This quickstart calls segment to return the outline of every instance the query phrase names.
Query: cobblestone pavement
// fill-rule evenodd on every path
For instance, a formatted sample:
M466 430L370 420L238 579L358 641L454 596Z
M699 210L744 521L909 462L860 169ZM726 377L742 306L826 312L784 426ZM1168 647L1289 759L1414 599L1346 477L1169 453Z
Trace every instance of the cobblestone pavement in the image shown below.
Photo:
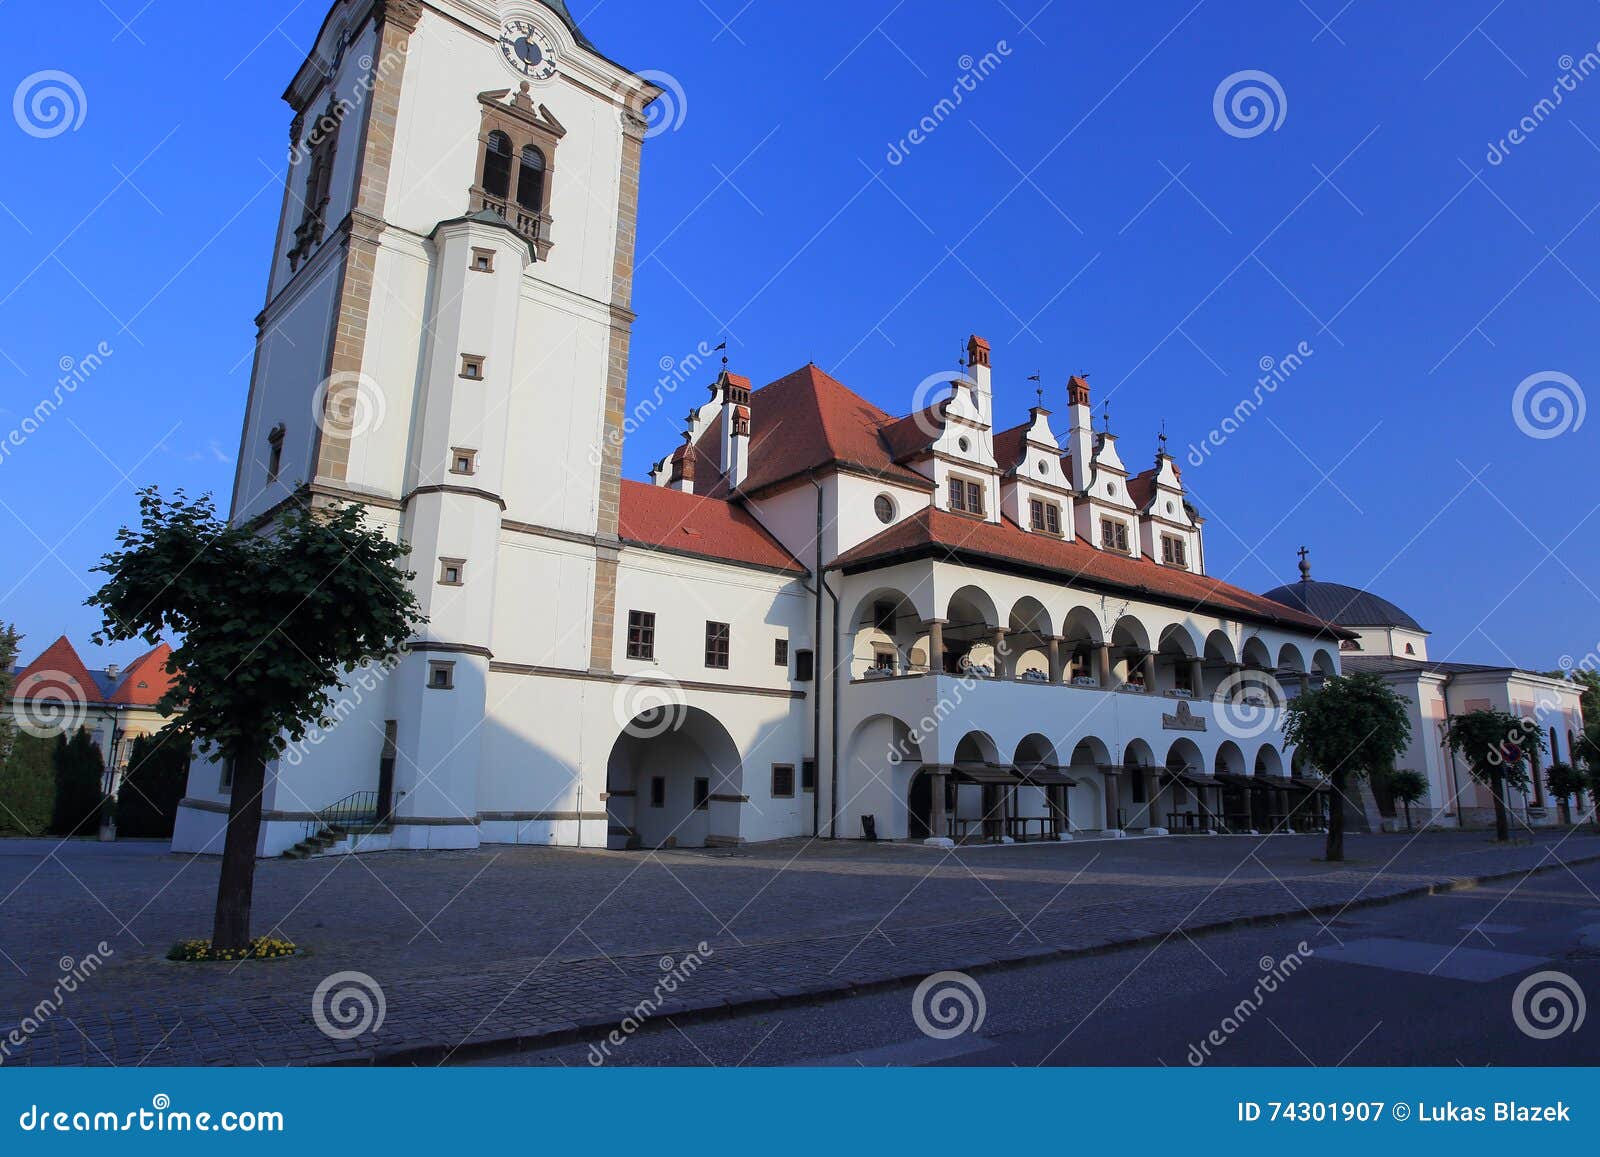
M1140 839L943 852L919 847L787 841L728 852L617 853L557 848L486 848L479 851L263 862L257 872L255 929L289 937L307 951L296 959L240 965L171 965L163 954L178 939L208 935L217 861L152 853L148 846L0 843L0 1061L5 1064L292 1064L436 1054L476 1042L559 1033L605 1035L701 943L703 962L654 1015L863 987L959 968L1191 933L1205 926L1388 898L1422 888L1600 858L1600 834L1592 829L1499 848L1481 833L1349 837L1346 864L1325 864L1317 837ZM348 970L368 974L383 991L383 1022L354 1040L331 1040L313 1017L313 994L325 977ZM58 994L62 972L103 944L112 950L98 974Z

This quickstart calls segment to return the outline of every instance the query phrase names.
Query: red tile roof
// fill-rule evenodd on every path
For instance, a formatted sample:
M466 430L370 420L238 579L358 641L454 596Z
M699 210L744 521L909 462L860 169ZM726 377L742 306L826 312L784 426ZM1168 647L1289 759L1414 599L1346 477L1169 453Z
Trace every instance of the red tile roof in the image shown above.
M175 680L175 676L168 673L165 668L172 652L169 645L162 643L129 666L124 673L110 700L114 704L152 707L160 701Z
M993 441L995 460L1002 474L1013 472L1023 459L1026 439L1028 432L1032 427L1032 421L994 434Z
M752 425L748 475L742 489L749 494L797 478L811 470L837 464L908 485L931 489L932 481L897 464L882 432L897 420L853 392L814 365L808 365L751 393ZM696 493L714 496L725 496L727 488L720 469L721 417L719 413L697 441Z
M764 567L799 574L809 571L737 503L628 480L621 483L619 522L619 536L628 545Z
M1046 572L1065 583L1112 588L1120 592L1231 617L1244 617L1343 638L1348 632L1227 583L1160 564L1147 558L1135 559L1100 550L1080 541L1069 542L1026 532L1010 520L995 525L928 507L838 557L833 566L846 569L870 569L870 564L909 556L959 559L972 564L988 562Z
M63 634L35 660L17 674L12 686L12 694L19 699L49 699L58 701L69 699L85 704L101 702L103 697L98 685L85 666L67 637Z

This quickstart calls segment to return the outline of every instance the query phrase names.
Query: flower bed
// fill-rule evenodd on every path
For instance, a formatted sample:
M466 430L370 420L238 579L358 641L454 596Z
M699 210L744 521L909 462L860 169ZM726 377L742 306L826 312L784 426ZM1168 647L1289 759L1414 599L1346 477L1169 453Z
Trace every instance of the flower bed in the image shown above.
M210 940L197 939L178 942L167 954L167 960L181 962L213 962L280 959L296 955L298 950L294 943L283 939L261 936L252 940L246 949L228 950L214 949Z

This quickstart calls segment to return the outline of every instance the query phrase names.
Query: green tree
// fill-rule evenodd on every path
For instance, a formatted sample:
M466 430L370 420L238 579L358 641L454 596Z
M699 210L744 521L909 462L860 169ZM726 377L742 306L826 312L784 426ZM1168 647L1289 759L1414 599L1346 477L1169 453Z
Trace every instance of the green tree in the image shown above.
M11 693L14 677L13 671L22 637L15 629L14 624L0 624L0 706ZM9 713L0 711L0 767L6 764L16 735L16 731Z
M96 832L106 802L104 783L106 766L102 752L87 729L79 728L69 736L63 733L57 736L53 756L55 799L52 827L53 833L66 837Z
M165 632L181 638L167 669L180 676L159 706L180 719L178 735L209 756L233 764L233 781L213 930L214 947L237 950L248 948L254 872L266 763L314 727L332 727L333 692L350 669L395 655L424 621L409 585L414 576L396 566L408 549L366 525L359 506L289 507L264 527L230 526L218 520L209 497L190 500L180 490L169 500L152 487L140 493L141 525L118 531L120 549L107 555L98 570L109 578L88 601L105 615L97 641L142 638L154 644Z
M154 735L136 737L116 803L117 834L134 838L171 837L178 808L186 787L191 751L178 732L162 731Z
M1509 841L1509 810L1506 798L1507 787L1526 792L1531 787L1527 768L1534 753L1546 749L1542 731L1536 721L1496 710L1486 709L1452 717L1445 737L1447 745L1465 760L1473 779L1490 787L1495 807L1497 841Z
M1403 804L1407 831L1413 831L1411 812L1411 806L1426 797L1428 792L1428 781L1424 775L1413 770L1401 769L1390 773L1385 777L1391 796Z
M49 830L54 820L55 784L54 759L55 740L21 733L14 736L8 759L0 763L0 833L39 837Z
M1562 823L1568 824L1572 823L1571 797L1580 796L1587 785L1587 777L1580 771L1568 763L1554 762L1545 771L1546 783L1551 793L1558 799Z
M1354 780L1389 771L1410 742L1411 730L1406 703L1375 674L1360 673L1329 678L1320 689L1301 694L1287 703L1284 733L1287 744L1299 747L1311 765L1329 776L1334 795L1330 811L1325 857L1328 861L1344 860L1344 806L1346 787Z

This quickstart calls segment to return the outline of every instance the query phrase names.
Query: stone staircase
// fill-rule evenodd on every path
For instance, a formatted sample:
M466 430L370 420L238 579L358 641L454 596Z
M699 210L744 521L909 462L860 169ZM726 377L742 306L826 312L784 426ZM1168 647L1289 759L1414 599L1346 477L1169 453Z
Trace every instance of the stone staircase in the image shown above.
M293 860L384 850L388 847L393 824L379 821L377 793L364 792L355 794L319 812L306 825L306 837L282 853L282 858Z

